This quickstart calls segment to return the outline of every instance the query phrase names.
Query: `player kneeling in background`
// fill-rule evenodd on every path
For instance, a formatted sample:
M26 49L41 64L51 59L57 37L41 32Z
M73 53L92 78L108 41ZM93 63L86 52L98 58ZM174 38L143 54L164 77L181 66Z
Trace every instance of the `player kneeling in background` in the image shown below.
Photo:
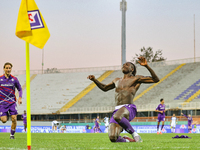
M57 127L58 127L60 123L58 121L54 120L52 123L52 130L53 132L57 132Z
M60 127L61 133L66 133L66 125Z

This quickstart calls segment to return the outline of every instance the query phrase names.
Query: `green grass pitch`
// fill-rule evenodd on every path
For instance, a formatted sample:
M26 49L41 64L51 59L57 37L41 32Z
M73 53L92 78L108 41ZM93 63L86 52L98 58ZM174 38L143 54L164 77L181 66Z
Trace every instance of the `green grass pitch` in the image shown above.
M169 150L182 149L180 150L186 149L191 150L200 149L200 134L183 134L193 138L191 139L172 139L173 136L178 135L183 135L181 134L164 134L160 135L154 134L140 134L143 140L143 143L111 143L108 138L108 134L104 133L81 133L83 134L75 133L34 133L31 134L32 138L32 150L59 150L78 149L82 150L87 149L105 149L126 150L124 149L149 150L153 149L156 150ZM0 150L26 150L27 148L26 133L15 133L15 140L9 139L9 133L0 133ZM120 135L125 135L124 133ZM131 135L125 134L129 136Z

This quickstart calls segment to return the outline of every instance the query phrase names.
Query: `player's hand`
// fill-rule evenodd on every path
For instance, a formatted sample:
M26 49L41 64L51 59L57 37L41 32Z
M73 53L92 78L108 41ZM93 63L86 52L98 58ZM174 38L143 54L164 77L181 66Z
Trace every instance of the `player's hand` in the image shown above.
M160 111L160 113L163 113L163 111Z
M94 75L90 75L86 78L89 79L92 81L96 80L95 79L95 76Z
M21 96L20 98L19 96L18 103L20 107L20 104L22 104Z
M139 59L138 63L142 66L147 66L147 62L145 58L146 57L141 56L137 59Z
M183 113L180 114L183 115Z

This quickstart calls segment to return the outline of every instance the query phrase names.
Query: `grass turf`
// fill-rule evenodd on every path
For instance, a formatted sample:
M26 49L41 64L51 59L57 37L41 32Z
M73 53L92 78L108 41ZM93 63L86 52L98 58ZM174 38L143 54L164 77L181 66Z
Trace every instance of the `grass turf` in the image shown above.
M200 149L200 134L183 134L193 138L191 139L173 139L171 138L178 134L164 134L160 135L154 134L140 134L143 140L143 143L111 143L108 138L108 134L104 133L81 133L83 134L75 133L38 133L31 134L32 138L32 150L56 150L79 149L114 149L118 150L119 149L139 149L146 150L155 149L153 150L160 149L164 150L179 149L190 149L194 150L196 149ZM27 149L26 134L24 133L15 133L15 140L9 139L9 133L0 133L0 150L18 150ZM129 135L127 134L121 134L124 135ZM181 133L177 135L182 135Z

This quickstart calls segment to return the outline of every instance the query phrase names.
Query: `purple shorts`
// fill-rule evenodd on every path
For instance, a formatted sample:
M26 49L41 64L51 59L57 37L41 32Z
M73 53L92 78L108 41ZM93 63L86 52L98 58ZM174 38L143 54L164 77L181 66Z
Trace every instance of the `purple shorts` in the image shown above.
M95 128L99 128L99 124L95 124Z
M158 122L165 121L165 115L158 114L158 121L157 119Z
M12 103L14 104L6 105L0 105L0 117L3 116L8 116L10 114L12 116L13 115L17 115L18 114L17 110L17 106L16 103ZM9 111L9 114L8 113Z
M133 104L126 104L122 107L125 107L129 112L129 122L134 119L137 113L137 109L135 105ZM114 111L110 120L110 123L113 123L118 124L113 117L114 115L119 109L118 109L114 110Z

